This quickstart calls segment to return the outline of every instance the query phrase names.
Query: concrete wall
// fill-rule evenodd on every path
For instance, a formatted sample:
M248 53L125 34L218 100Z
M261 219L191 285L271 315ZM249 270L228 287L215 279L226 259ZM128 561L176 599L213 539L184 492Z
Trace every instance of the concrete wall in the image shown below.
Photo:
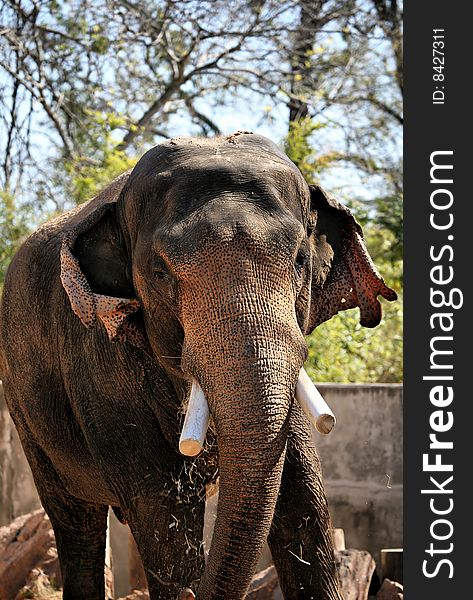
M315 442L321 458L325 484L334 527L344 528L347 548L356 548L370 551L379 564L379 549L391 547L402 547L402 449L402 386L396 384L374 385L360 385L318 384L319 389L337 417L337 425L327 437L314 432ZM10 522L14 518L40 506L29 467L23 454L19 440L5 404L0 384L0 525ZM127 529L112 518L112 548L117 566L126 560ZM215 497L208 507L207 532L211 531L214 513ZM126 581L126 567L124 564L118 576L121 580ZM122 590L125 583L117 585ZM267 560L267 550L263 561Z
M334 527L344 528L347 548L367 549L378 561L380 548L403 547L403 437L402 386L398 384L364 385L319 384L317 387L336 415L337 423L332 432L326 436L315 433L315 442L321 459L325 485Z
M16 517L39 508L40 504L29 466L22 449L16 429L11 419L4 399L3 388L0 380L0 526L9 523Z

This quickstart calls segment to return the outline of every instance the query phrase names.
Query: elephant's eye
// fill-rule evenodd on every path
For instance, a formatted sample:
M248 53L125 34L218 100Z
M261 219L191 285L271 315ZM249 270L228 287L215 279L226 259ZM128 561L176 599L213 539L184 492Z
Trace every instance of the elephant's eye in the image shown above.
M300 249L296 257L294 267L296 272L300 277L308 261L308 254L306 250L302 249Z
M160 258L155 259L153 266L153 273L156 278L163 280L170 279L170 273L168 268L164 260Z

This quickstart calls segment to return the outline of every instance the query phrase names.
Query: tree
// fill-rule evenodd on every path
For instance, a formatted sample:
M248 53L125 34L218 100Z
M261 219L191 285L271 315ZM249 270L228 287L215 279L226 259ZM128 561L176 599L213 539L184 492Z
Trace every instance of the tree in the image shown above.
M402 5L393 0L127 0L0 0L0 187L5 217L2 222L4 264L24 232L50 216L92 196L102 185L130 166L149 146L180 131L208 136L229 133L220 114L223 109L246 107L240 128L246 129L247 114L256 115L261 126L284 120L290 131L284 145L308 181L319 181L353 206L374 240L378 238L389 241L390 263L400 282L399 260L402 254L402 184L400 130L402 122Z
M26 211L16 215L13 197L7 192L0 191L0 292L1 292L7 267L16 250L28 231L27 219L27 215Z
M389 198L375 198L367 210L366 203L353 200L345 202L351 205L358 219L363 225L366 243L371 256L390 287L396 289L399 301L392 303L382 302L384 316L379 326L371 330L359 325L359 308L340 312L330 320L318 326L308 338L309 355L306 364L309 374L315 381L348 382L401 382L403 373L402 350L403 343L402 330L403 305L402 300L402 200L400 195ZM316 153L310 145L310 139L317 127L310 118L306 117L292 123L285 144L285 152L299 167L308 182L319 183L331 161L330 156L324 158Z
M397 202L402 198L402 96L403 88L402 7L396 0L372 0L368 2L345 2L342 10L330 20L328 27L324 22L324 12L327 2L321 1L300 0L300 24L293 41L291 91L298 90L298 95L290 102L289 125L290 136L286 143L293 144L297 137L302 144L302 136L311 147L324 149L312 157L312 168L323 169L328 180L341 180L339 173L344 173L346 178L358 181L360 186L366 184L375 192L366 194L374 202L379 198L390 198ZM298 129L297 121L303 121Z
M136 156L160 138L172 136L178 121L188 122L188 131L212 136L221 132L217 107L234 103L259 103L258 96L270 107L287 107L289 123L307 114L333 138L338 138L332 155L333 161L348 162L371 172L387 170L377 159L366 156L367 138L362 132L379 130L381 112L385 117L398 114L398 106L385 100L393 88L386 57L386 47L398 48L400 17L397 9L355 0L233 0L148 0L144 2L125 0L79 0L73 3L54 0L0 0L0 77L4 85L1 119L8 134L0 149L3 160L2 186L20 190L25 177L37 183L41 193L56 202L64 179L64 161L75 172L103 163L113 150ZM382 132L369 141L379 155L390 127L383 123ZM45 160L37 156L40 144Z

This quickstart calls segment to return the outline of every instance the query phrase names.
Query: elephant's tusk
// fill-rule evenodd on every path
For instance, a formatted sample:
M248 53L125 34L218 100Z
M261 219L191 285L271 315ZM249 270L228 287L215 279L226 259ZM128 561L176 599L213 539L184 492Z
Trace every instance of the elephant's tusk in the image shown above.
M203 392L198 382L194 378L192 385L188 406L179 443L179 449L182 454L188 456L195 456L199 454L203 447L208 426L210 415L208 405Z
M321 433L326 434L330 433L336 422L335 416L311 380L303 367L300 372L296 388L295 396L311 424Z

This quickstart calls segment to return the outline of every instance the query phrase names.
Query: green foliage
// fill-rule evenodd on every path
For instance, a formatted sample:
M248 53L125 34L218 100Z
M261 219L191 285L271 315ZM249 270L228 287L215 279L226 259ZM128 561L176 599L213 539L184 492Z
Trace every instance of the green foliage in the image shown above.
M89 131L88 144L84 139L83 149L86 154L63 162L63 167L67 175L66 189L71 199L77 204L88 200L119 175L134 166L138 159L128 156L125 152L118 149L113 134L114 130L123 125L124 118L115 112L111 111L93 111L87 110L87 115L89 122ZM93 131L93 135L89 132Z
M383 318L378 328L370 329L361 327L358 321L358 308L343 312L330 321L319 326L308 339L309 357L305 367L314 381L344 383L385 383L402 382L402 298L394 305L383 302Z
M0 292L4 281L6 270L11 259L22 241L29 231L27 223L27 212L18 210L12 195L5 191L0 191Z
M376 211L375 220L381 229L391 232L393 240L389 250L392 260L402 260L403 256L403 216L402 195L398 194L381 198L375 199Z
M367 205L359 200L350 203L363 227L366 243L371 256L389 286L395 288L398 294L398 300L392 303L381 300L383 308L383 318L379 326L373 329L362 327L359 323L359 309L343 311L318 327L307 339L309 354L306 367L313 380L343 383L355 382L359 383L402 382L402 318L403 314L402 295L402 197L398 195L376 199ZM285 150L309 183L315 182L331 164L339 158L336 154L315 155L310 138L320 127L305 118L291 123L285 143Z
M334 153L329 153L316 155L313 149L310 138L315 132L323 128L324 125L316 123L309 117L306 117L289 123L289 131L284 143L284 149L287 155L299 168L308 183L315 183L318 178L318 174L325 168L338 158L338 154Z
M297 121L290 122L289 127L289 131L285 141L284 148L287 155L298 167L308 182L313 183L311 180L317 168L317 164L313 156L312 150L309 139L312 134L318 127L309 116Z
M117 176L134 166L137 160L127 157L125 153L109 147L104 153L103 159L99 163L94 163L70 161L66 162L65 169L69 179L68 186L71 198L77 205L91 198L112 181Z
M389 241L381 243L383 233L388 239L392 234L386 230L382 231L375 226L369 226L364 228L368 238L374 237L374 244L370 244L368 239L368 248L379 270L383 275L388 285L398 292L398 301L388 302L381 298L383 317L380 324L374 328L364 328L359 323L359 308L341 312L328 321L320 325L307 339L309 350L309 356L306 364L308 372L315 381L325 381L343 383L361 383L402 382L403 370L402 354L403 348L403 306L401 282L402 278L402 263L398 260L393 262L388 254L381 254L384 250L389 248Z

